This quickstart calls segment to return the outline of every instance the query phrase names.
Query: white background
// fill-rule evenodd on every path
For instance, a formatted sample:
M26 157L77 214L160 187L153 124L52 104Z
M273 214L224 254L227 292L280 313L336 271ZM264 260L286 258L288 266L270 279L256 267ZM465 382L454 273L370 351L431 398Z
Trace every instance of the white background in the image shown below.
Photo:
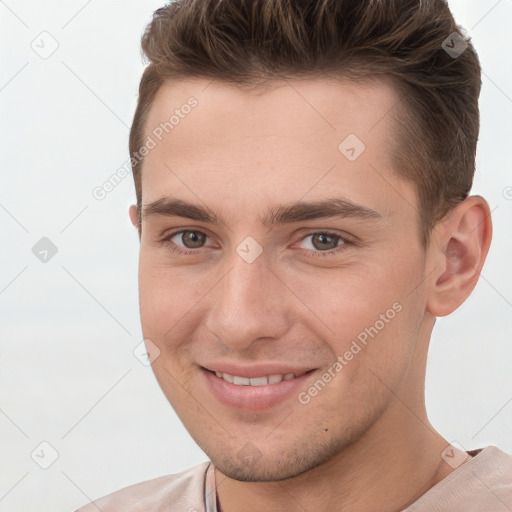
M0 139L1 143L0 226L2 237L0 256L0 512L36 510L40 512L71 511L88 501L135 482L180 471L207 459L193 442L158 387L150 368L143 366L131 353L141 340L137 292L138 237L128 218L128 208L136 199L131 174L101 202L92 196L93 188L105 182L128 158L128 135L143 65L140 54L140 36L152 13L164 0L70 0L66 1L0 0L1 63L0 68ZM482 276L472 296L451 316L437 321L428 364L426 391L430 420L443 436L469 450L492 444L512 454L512 380L511 376L512 340L512 200L507 200L505 190L512 185L511 165L512 101L511 46L512 0L488 1L451 0L454 16L472 38L482 62L481 130L474 192L487 198L493 211L494 239ZM60 45L51 57L43 60L30 46L44 30ZM30 456L43 440L59 453L57 460L45 471ZM32 247L45 235L58 247L58 253L45 264L32 254ZM51 456L51 448L36 449L40 461ZM49 36L45 34L45 48L52 48Z

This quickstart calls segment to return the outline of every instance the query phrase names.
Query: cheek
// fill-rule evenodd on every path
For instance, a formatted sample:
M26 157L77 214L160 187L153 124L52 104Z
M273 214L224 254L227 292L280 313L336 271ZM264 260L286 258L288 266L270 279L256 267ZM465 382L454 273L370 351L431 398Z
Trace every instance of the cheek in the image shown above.
M408 291L406 283L410 280L404 273L400 276L393 267L387 268L381 264L376 267L362 264L343 269L332 269L328 272L316 272L287 278L290 287L303 304L302 311L302 319L308 322L314 321L322 327L327 337L353 337L378 322L381 326L380 315L385 315L384 322L396 316L398 305L393 309L393 304L403 302Z
M139 271L139 291L140 313L144 335L150 338L161 339L172 329L182 328L183 318L194 314L194 309L208 289L201 277L192 273L188 270L177 268L172 269L166 265L153 261L150 256L143 256L141 252ZM175 336L168 336L167 340Z
M361 368L373 368L388 372L397 372L396 378L408 364L423 316L420 289L411 292L421 280L416 262L402 265L376 263L372 265L356 265L338 272L322 273L294 279L292 288L305 304L300 311L300 322L309 330L316 333L329 347L333 363L340 355L346 376L351 381L366 377L361 374Z

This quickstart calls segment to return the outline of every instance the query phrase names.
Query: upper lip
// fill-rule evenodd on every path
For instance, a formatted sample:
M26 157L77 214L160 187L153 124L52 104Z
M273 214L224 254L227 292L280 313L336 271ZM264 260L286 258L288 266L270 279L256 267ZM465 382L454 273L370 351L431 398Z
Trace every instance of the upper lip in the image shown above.
M251 378L273 375L282 375L291 374L300 375L316 368L284 364L272 362L266 363L262 363L255 365L242 365L225 362L212 362L201 366L204 368L215 372L226 373L230 375Z

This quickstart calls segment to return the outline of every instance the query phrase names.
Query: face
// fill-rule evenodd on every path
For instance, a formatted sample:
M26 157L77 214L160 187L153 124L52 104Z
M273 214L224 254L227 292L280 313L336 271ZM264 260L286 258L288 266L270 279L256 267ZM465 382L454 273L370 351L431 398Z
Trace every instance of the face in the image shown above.
M425 261L418 228L417 197L414 184L399 177L391 166L390 153L394 138L388 113L399 98L386 83L341 83L318 78L274 83L266 88L249 91L205 80L175 82L161 86L151 110L145 130L154 143L145 157L142 176L142 223L139 276L140 310L143 333L151 353L158 354L152 365L160 386L193 438L222 473L238 480L267 481L293 477L343 454L344 449L360 441L365 433L380 426L393 396L405 388L419 391L421 387L412 360L425 313ZM400 417L391 419L400 426Z

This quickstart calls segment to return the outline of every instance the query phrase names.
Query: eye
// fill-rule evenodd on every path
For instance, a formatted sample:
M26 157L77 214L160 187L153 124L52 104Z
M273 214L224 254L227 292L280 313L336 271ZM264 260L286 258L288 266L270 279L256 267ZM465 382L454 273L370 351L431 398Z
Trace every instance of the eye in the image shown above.
M312 239L304 244L306 245L305 251L313 256L327 256L342 252L351 242L348 236L343 236L337 233L326 231L315 231L304 236L301 240L303 244L308 238ZM199 250L204 247L205 241L209 238L206 234L197 230L183 229L169 234L158 242L163 245L172 252L187 255L199 254Z
M339 234L327 231L315 231L304 236L301 241L303 243L310 237L310 241L305 243L308 252L315 256L322 256L331 255L335 253L338 253L346 249L346 245L350 243L349 239Z
M171 251L181 254L193 254L198 252L202 245L208 237L208 236L200 231L192 230L180 230L169 234L159 242ZM180 241L184 245L182 246L178 245ZM177 239L174 242L173 239Z

